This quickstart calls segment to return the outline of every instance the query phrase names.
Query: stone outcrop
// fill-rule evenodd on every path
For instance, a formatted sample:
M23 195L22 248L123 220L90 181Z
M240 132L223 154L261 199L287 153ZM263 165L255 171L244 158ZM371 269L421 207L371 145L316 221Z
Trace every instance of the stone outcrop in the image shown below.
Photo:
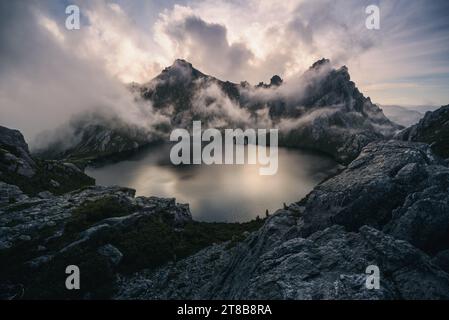
M137 237L151 241L151 237L158 238L160 250L165 250L160 243L171 241L162 237L177 228L181 228L192 220L188 205L176 204L174 199L134 197L135 190L119 187L104 187L94 186L46 199L25 196L18 204L7 204L0 207L0 288L23 288L25 298L56 298L65 296L63 282L58 286L53 283L63 273L47 274L53 270L63 270L69 263L82 267L84 277L90 278L92 283L76 298L103 297L101 290L114 284L114 275L124 264L132 267L135 262L129 256L141 254L145 255L149 252L133 252L144 244ZM135 229L142 226L147 226L147 232L154 232L150 235L135 233ZM106 279L101 277L97 281L96 274L103 272L107 275ZM146 243L150 250L153 243ZM28 278L33 273L33 279Z
M399 132L396 136L397 139L408 141L424 142L429 144L434 152L436 154L446 159L449 159L449 105L446 105L432 112L427 112L424 117L416 124Z
M42 160L36 159L32 157L23 136L19 131L0 126L0 182L16 186L22 191L29 195L35 195L44 191L56 194L61 194L84 186L91 185L95 183L94 179L84 174L79 168L72 164L60 161ZM10 187L4 186L1 190L3 202L7 197L12 202L19 200L17 191Z

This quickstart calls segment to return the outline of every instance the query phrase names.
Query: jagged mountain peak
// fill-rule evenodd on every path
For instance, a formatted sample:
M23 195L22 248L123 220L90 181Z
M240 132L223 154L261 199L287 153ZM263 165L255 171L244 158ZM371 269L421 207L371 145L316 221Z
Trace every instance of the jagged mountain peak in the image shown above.
M177 60L176 58L172 65L172 67L181 67L192 68L193 70L193 67L191 63L183 59L178 58Z
M171 66L165 68L155 79L164 81L168 80L172 82L189 82L196 79L201 78L206 78L210 76L208 76L197 69L193 67L191 63L183 59L176 59Z
M318 60L312 64L312 66L308 69L318 69L322 67L322 66L326 66L326 65L330 66L330 60L325 58L321 58L323 59Z
M283 80L280 76L276 75L274 75L270 80L270 85L280 86L283 82Z
M350 76L348 68L346 65L344 65L338 68L335 68L329 59L323 58L318 60L312 64L309 68L304 74L306 75L313 75L312 77L318 76L321 79L323 75L327 75L334 78L339 77L344 81L350 81Z
M278 87L282 85L283 81L283 80L280 76L276 75L275 75L271 77L270 82L269 84L265 84L264 82L260 82L257 86L256 84L256 88L265 88ZM245 81L240 84L244 87L247 86L248 83Z
M193 71L193 65L187 61L183 59L176 59L172 64L164 69L163 69L162 73L168 73L181 69L183 69L187 71Z

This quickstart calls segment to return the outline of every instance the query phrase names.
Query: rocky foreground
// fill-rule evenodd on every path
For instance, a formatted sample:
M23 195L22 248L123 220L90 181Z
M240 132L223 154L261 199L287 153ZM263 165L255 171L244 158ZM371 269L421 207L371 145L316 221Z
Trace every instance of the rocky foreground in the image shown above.
M223 245L212 246L182 261L168 265L155 271L144 271L120 280L117 298L162 299L182 298L187 299L449 299L449 293L449 168L434 156L426 144L390 141L373 143L364 148L360 156L338 175L317 186L305 199L279 210L267 220L261 229L253 233L231 250L226 250ZM366 268L370 265L377 265L381 272L381 288L377 290L366 290Z
M410 141L380 140L365 146L355 160L338 174L322 182L303 200L285 206L264 220L260 219L245 224L201 223L193 221L187 205L177 204L175 200L134 196L134 191L128 188L89 186L60 195L26 193L11 182L3 181L0 185L3 200L0 204L0 297L8 299L33 298L54 298L177 299L449 299L449 169L445 160L434 153L428 144ZM82 289L77 291L65 290L65 267L70 264L78 265L82 273ZM376 265L380 270L380 289L368 290L365 285L366 267Z
M26 299L71 298L82 299L111 298L117 290L117 281L122 277L143 269L153 269L189 256L215 243L226 243L226 247L230 248L246 237L248 233L259 229L263 223L262 219L244 223L201 223L192 220L188 205L176 203L175 199L165 199L154 197L135 197L135 190L127 188L93 186L93 180L72 164L55 161L36 160L30 154L22 135L18 131L1 127L0 149L3 153L0 163L0 299ZM65 270L68 265L77 265L83 274L82 289L78 291L68 291L65 286ZM52 163L51 169L42 169Z
M449 104L433 112L427 112L423 118L416 124L400 132L395 137L400 140L423 142L428 143L436 154L444 158L449 158L449 148L448 144L449 138Z

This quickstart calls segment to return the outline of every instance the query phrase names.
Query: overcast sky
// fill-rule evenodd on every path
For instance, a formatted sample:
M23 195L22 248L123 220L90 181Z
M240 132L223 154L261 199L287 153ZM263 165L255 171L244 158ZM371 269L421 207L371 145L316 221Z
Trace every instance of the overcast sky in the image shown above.
M279 1L241 0L221 1L214 0L198 1L147 0L83 1L10 1L0 0L0 118L3 125L13 124L31 135L51 121L56 122L73 113L95 105L115 104L117 108L130 103L120 95L120 84L124 82L147 82L177 58L185 58L201 71L223 79L237 82L246 80L254 84L263 81L267 82L274 73L287 79L304 70L321 57L329 58L335 66L347 65L353 79L364 94L379 104L421 105L440 105L449 103L449 0L402 0ZM70 31L65 28L65 7L73 2L79 6L82 14L81 29ZM380 7L380 30L368 30L365 26L365 7L373 3ZM23 118L33 116L24 129Z

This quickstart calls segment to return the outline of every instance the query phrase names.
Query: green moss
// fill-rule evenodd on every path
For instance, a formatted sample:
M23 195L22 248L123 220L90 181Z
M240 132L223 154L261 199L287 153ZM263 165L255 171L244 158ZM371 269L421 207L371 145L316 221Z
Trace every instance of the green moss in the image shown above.
M122 272L133 272L145 268L155 268L169 261L173 261L187 257L214 243L219 243L230 241L228 248L243 240L245 232L251 232L260 228L263 224L263 219L255 220L245 223L221 223L189 222L184 228L176 230L166 222L162 216L156 216L148 220L139 224L133 229L128 231L110 235L109 242L116 246L124 255L120 268Z
M161 213L137 225L131 230L124 232L111 232L103 237L56 256L51 262L36 270L32 274L24 269L20 269L19 274L29 274L27 279L20 279L21 283L26 284L25 298L36 299L80 299L88 297L94 299L106 299L112 297L114 290L115 271L130 273L146 268L155 268L171 261L175 261L191 255L212 244L231 240L231 244L243 240L245 231L251 232L256 230L263 224L263 220L256 220L246 223L216 223L190 222L182 229L176 231L170 224L169 218L165 213ZM123 253L124 257L117 270L112 266L105 257L97 253L97 248L107 243L111 243ZM65 287L65 268L71 264L79 266L81 273L81 290L68 291ZM29 250L21 250L22 255L13 261L20 266L19 261L28 261L32 256ZM110 202L105 199L92 207L103 208L109 206ZM104 206L100 206L101 203L109 203ZM84 208L92 206L92 204L87 204Z
M118 200L118 198L111 196L107 196L93 201L87 201L77 208L73 210L72 215L65 227L65 232L72 233L79 232L85 230L94 224L106 218L122 216L132 213L133 207L128 204L123 203Z
M114 290L114 273L112 267L108 262L107 258L85 247L80 247L55 257L51 262L35 272L35 276L31 279L25 294L25 299L82 299L86 298L93 299L105 299L110 298ZM68 265L75 265L79 267L80 271L80 290L67 290L65 286L65 282L67 275L65 271Z
M17 243L11 248L0 251L0 282L7 281L23 283L28 281L28 277L32 278L36 275L27 269L24 263L42 254L36 250L38 246L44 239L54 234L57 228L55 227L45 227L39 231L39 237L35 237L29 241L21 241Z
M123 261L121 262L120 269L126 272L132 272L147 267L153 267L161 265L170 260L174 259L174 244L176 241L175 233L169 225L157 218L156 217L139 224L133 230L123 233L111 234L111 241L124 255Z
M55 228L47 228L41 231L39 239L35 239L18 243L11 249L0 251L0 282L5 281L22 284L26 288L25 291L24 299L80 299L85 298L100 299L104 299L108 298L112 295L114 287L114 272L106 257L98 254L96 250L100 243L90 243L80 246L62 254L58 254L49 262L36 269L31 269L24 263L34 258L48 253L37 251L38 244L41 244L43 239L55 233ZM67 275L64 270L70 265L76 265L80 268L81 278L81 290L67 290L65 286L65 282ZM91 295L86 296L87 292Z

